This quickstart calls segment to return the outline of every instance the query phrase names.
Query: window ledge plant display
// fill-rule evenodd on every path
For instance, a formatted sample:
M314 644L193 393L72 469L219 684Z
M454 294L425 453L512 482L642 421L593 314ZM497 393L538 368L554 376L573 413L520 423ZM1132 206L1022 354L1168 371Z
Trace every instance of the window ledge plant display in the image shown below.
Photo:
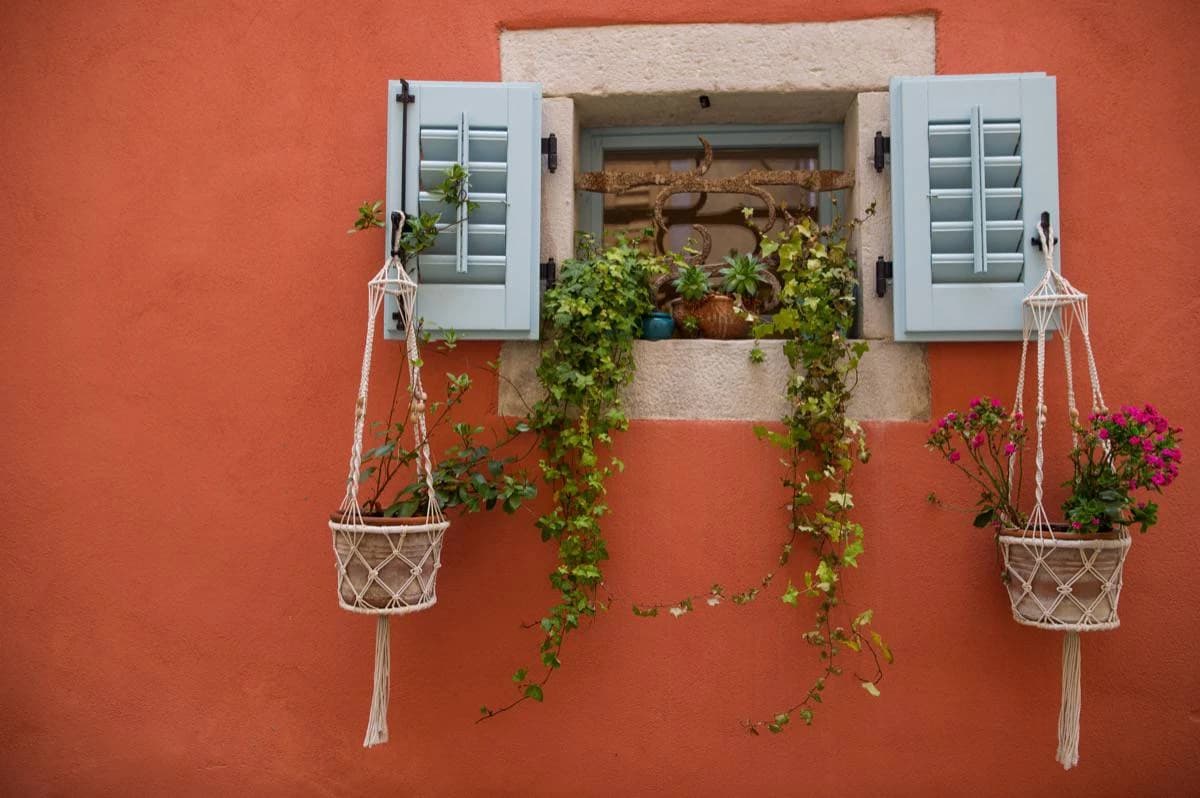
M449 524L442 510L457 506L470 510L489 509L499 504L510 513L535 492L528 480L504 472L515 459L495 457L493 449L474 443L482 429L460 422L452 424L458 439L435 466L431 453L431 433L450 421L448 415L470 388L470 375L450 375L446 400L430 405L422 381L418 339L419 322L414 315L416 284L406 265L411 257L433 245L439 232L440 215L426 213L409 221L402 212L393 212L389 259L369 282L368 321L355 415L354 436L345 493L340 509L329 518L337 569L339 604L348 611L377 616L374 687L364 747L387 742L387 709L390 675L389 616L425 610L436 603L436 580L444 534ZM376 447L363 451L369 379L376 323L385 295L396 297L404 324L408 383L403 393L398 373L387 420L377 432L381 440ZM446 180L433 191L445 204L470 210L466 189L467 172L458 164L446 171ZM382 227L379 203L363 204L352 232ZM412 474L397 487L392 486L402 473ZM432 424L427 421L426 411L435 414ZM395 489L385 503L385 490ZM445 345L455 345L451 334ZM411 436L411 449L404 441ZM509 439L520 431L512 429Z
M931 429L926 445L960 470L980 490L975 527L994 526L1004 565L1003 577L1017 623L1064 632L1063 679L1057 760L1068 770L1078 763L1080 691L1079 632L1118 628L1117 608L1125 560L1131 541L1128 528L1136 525L1143 533L1157 522L1157 504L1143 493L1161 493L1177 476L1180 462L1179 433L1152 405L1126 406L1113 413L1104 402L1091 346L1086 295L1074 288L1053 266L1053 234L1044 216L1039 235L1046 261L1046 276L1024 301L1026 321L1014 407L1010 413L998 399L974 398L965 411L950 411ZM1043 434L1048 410L1044 399L1045 345L1048 329L1057 318L1063 343L1072 469L1059 523L1052 522L1044 504ZM1037 397L1032 420L1036 440L1034 505L1029 515L1020 511L1024 445L1028 430L1023 408L1024 381L1029 343L1037 336ZM1071 354L1072 334L1077 326L1083 341L1092 399L1091 410L1084 424L1076 407Z
M555 286L544 297L544 337L538 377L547 395L532 407L525 424L537 434L542 453L539 464L544 481L552 491L552 509L537 521L542 541L556 544L559 562L548 578L559 598L536 626L541 634L538 675L526 666L512 674L517 697L497 708L481 707L481 722L529 700L542 702L546 683L562 663L563 645L569 634L606 605L597 596L608 551L599 522L607 513L605 481L624 464L609 452L614 433L629 428L620 393L634 376L633 344L646 314L653 310L648 281L663 269L663 258L647 254L641 247L651 230L641 237L621 236L606 250L584 235L576 258L565 262Z
M747 338L756 314L776 306L780 285L764 262L751 253L735 254L725 257L726 265L715 275L710 274L711 266L684 265L671 283L678 296L667 303L678 327L686 334L695 335L697 331L705 338L728 339Z
M722 193L755 196L763 203L767 218L761 229L750 223L754 211L742 209L758 243L754 253L732 254L725 259L726 264L704 265L713 245L710 233L702 224L691 225L701 241L698 251L690 251L688 258L670 257L667 271L652 281L656 304L674 317L676 331L685 337L746 338L759 314L770 311L778 305L779 285L771 255L762 251L762 240L781 214L790 227L797 219L777 203L765 186L798 186L814 192L833 191L854 187L853 174L839 171L751 169L739 175L716 178L706 175L713 162L713 146L703 137L698 136L703 152L695 168L684 172L604 171L582 173L575 181L578 190L620 195L640 187L660 187L653 200L653 216L660 244L668 228L664 211L668 199L679 193ZM660 318L647 325L647 338L666 337L665 325Z

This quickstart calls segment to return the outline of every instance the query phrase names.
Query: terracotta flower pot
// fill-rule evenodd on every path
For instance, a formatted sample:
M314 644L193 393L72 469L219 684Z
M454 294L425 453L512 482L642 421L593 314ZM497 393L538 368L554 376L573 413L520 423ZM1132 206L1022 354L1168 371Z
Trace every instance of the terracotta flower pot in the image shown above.
M674 300L670 305L672 314L681 333L689 337L696 337L688 329L687 319L692 318L702 337L716 339L740 339L748 336L751 326L749 320L735 310L735 301L731 296L720 294L713 294L694 302L681 299Z
M744 339L750 331L750 323L744 316L736 313L734 297L722 294L715 294L707 297L697 313L698 322L704 337L719 339Z
M361 526L343 522L342 513L331 513L330 524L337 567L339 600L342 607L352 611L377 614L398 614L427 608L436 603L436 578L444 533L449 524L445 521L430 523L424 516L401 518L363 517Z
M1007 588L1015 620L1022 624L1051 629L1073 628L1080 631L1112 629L1118 626L1117 606L1122 583L1124 562L1132 541L1126 529L1105 533L1076 534L1056 529L1039 533L1007 528L997 538L1003 556Z
M693 302L679 298L671 301L667 306L675 323L675 329L681 337L690 338L697 338L700 334L699 324L697 315L705 300Z

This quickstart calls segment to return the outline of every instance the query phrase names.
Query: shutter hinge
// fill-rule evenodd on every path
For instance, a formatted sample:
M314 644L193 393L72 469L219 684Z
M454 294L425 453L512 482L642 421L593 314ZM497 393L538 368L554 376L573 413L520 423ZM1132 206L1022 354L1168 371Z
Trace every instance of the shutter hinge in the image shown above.
M402 104L412 104L415 100L415 96L410 93L408 81L401 78L401 92L395 95L396 101Z
M875 264L875 290L876 296L881 298L886 295L887 285L888 281L892 280L894 275L893 261L885 261L882 256L879 256Z
M874 143L873 164L876 172L882 172L885 164L885 158L890 161L891 145L891 140L890 136L884 136L881 131L876 131L874 139Z
M554 258L551 258L540 264L540 279L544 280L547 289L555 287L557 276L557 265Z
M549 172L555 173L558 165L558 156L557 139L555 134L551 133L546 137L541 138L541 154L546 156L546 163Z

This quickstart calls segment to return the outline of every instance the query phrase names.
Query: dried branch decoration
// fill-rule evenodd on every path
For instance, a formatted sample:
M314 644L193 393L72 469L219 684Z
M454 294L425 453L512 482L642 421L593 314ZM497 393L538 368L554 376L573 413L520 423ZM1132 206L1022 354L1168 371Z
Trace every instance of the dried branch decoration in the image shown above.
M723 178L709 178L705 176L713 161L713 152L710 142L703 137L698 137L704 151L703 158L696 168L686 172L616 171L587 172L576 179L576 189L601 193L622 194L634 189L649 186L662 186L653 203L655 224L661 230L665 230L664 208L668 199L673 195L683 193L729 193L750 195L760 198L766 206L768 219L761 232L772 229L779 210L773 197L761 186L796 186L815 192L833 191L852 188L854 184L854 173L831 170L780 170L752 169L740 175Z

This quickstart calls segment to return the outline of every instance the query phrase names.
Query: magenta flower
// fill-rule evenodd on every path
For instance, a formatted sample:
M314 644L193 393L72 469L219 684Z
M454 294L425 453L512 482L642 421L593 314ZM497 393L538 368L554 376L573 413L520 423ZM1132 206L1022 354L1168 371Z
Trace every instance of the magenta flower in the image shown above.
M972 438L970 445L974 449L978 449L984 444L986 439L984 434L980 432Z
M1140 445L1141 441L1140 437L1136 435L1130 436L1130 443L1136 445Z
M1076 530L1082 529L1081 528L1081 523L1077 521L1071 523L1071 527Z
M1004 453L1007 455L1012 455L1016 450L1016 445L1012 442L1008 442L1004 448Z
M1168 478L1161 473L1155 473L1151 479L1154 485L1159 486L1163 486L1168 483Z
M950 463L955 463L961 458L961 454L956 450L951 450L947 456Z
M1105 440L1109 438L1109 431L1105 428L1101 427L1097 432L1098 437Z

